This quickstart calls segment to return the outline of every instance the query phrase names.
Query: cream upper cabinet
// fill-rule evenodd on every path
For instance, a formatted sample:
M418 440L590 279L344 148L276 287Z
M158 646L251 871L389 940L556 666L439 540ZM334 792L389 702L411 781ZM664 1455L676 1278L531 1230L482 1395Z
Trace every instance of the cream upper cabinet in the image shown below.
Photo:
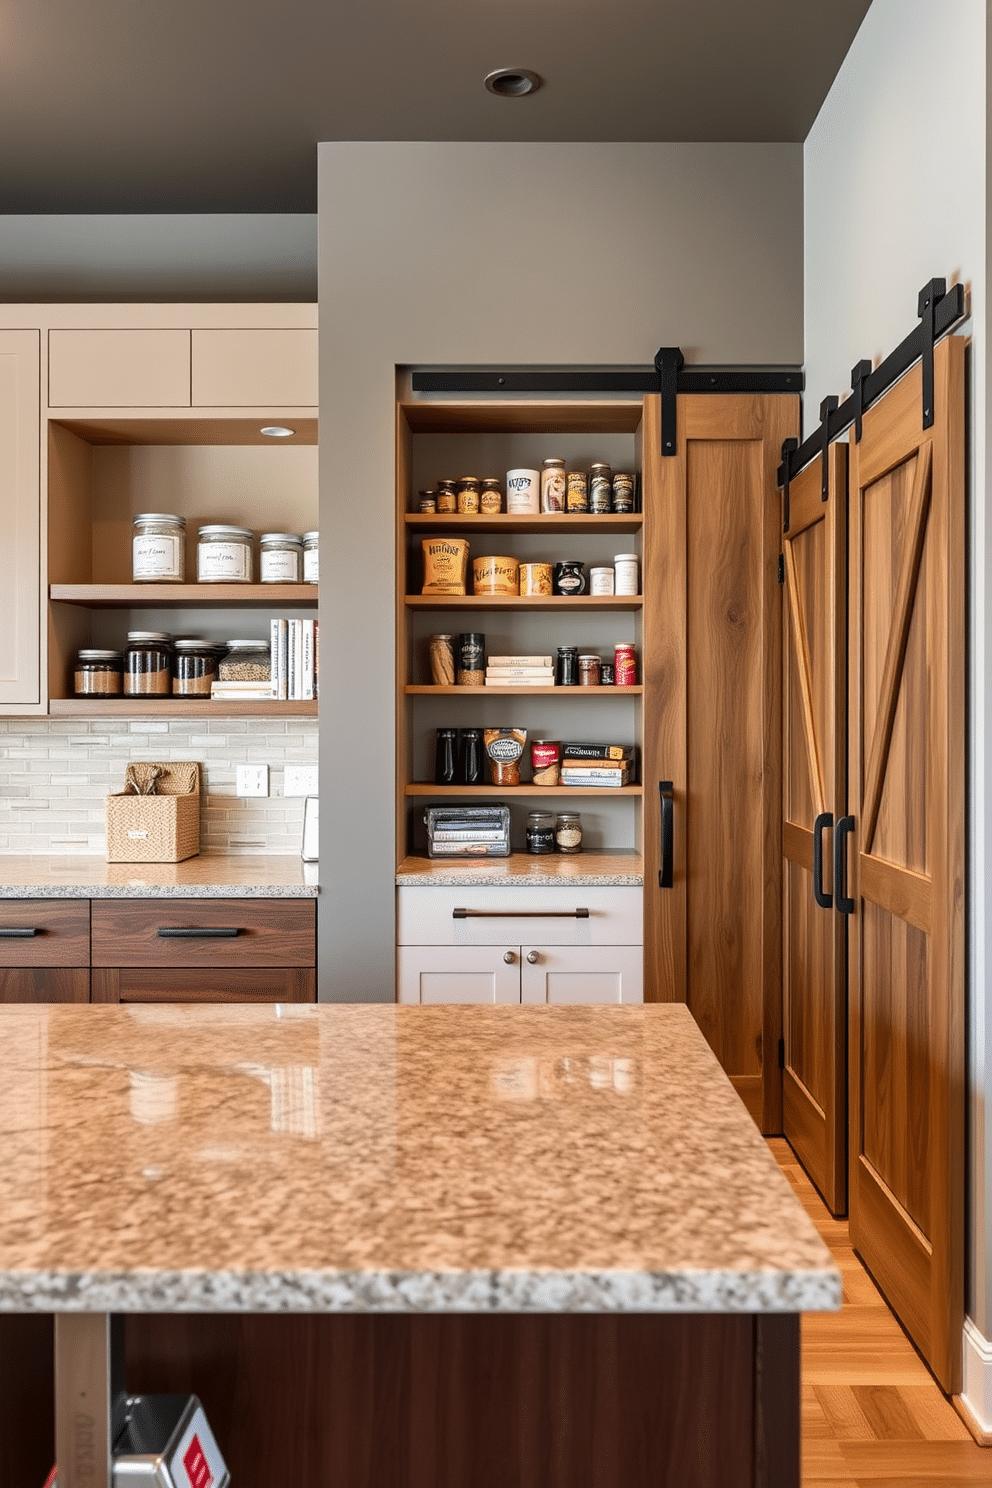
M194 329L192 333L192 404L197 407L317 407L317 333L315 329L232 328L228 329Z
M90 407L153 408L190 407L190 330L177 328L137 329L52 329L49 333L49 406L54 407Z
M4 537L4 581L0 588L0 705L37 705L40 701L40 334L38 330L0 330L0 516Z

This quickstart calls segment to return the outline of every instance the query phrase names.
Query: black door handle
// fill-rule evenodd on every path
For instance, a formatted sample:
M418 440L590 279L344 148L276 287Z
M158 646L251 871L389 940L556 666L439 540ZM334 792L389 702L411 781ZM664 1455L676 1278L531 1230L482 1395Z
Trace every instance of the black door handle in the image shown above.
M823 812L816 817L813 828L813 893L817 905L824 910L831 910L833 906L833 896L823 890L823 831L827 828L833 828L833 815L829 812Z
M674 786L672 781L660 781L659 786L661 809L661 866L659 872L659 887L670 890L673 886L674 844L674 801L673 794Z
M237 927L158 927L157 934L159 938L223 939L237 937L242 931Z
M5 938L31 938L38 935L38 929L34 927L0 927L0 937Z
M837 910L844 915L852 915L855 907L854 900L846 895L846 845L848 836L855 830L855 816L845 816L838 820L834 834L834 898Z

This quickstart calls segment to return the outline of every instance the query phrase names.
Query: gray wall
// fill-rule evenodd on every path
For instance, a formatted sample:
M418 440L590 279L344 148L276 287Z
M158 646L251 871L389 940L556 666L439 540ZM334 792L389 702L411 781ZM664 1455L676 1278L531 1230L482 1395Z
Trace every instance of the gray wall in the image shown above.
M985 0L875 0L805 144L805 280L807 427L825 393L847 394L850 369L860 357L880 358L914 326L917 292L935 274L967 285L973 314L964 331L972 339L971 436L970 910L971 1244L970 1312L986 1337L992 1332L992 1257L985 1238L992 1208L992 1137L990 1131L989 989L992 984L992 836L990 830L992 747L988 720L992 560L986 493L986 9Z
M681 344L689 362L800 363L802 356L802 149L799 145L335 143L319 146L321 452L321 525L324 536L323 624L326 678L332 676L331 648L339 658L342 682L322 702L321 998L392 1001L394 994L394 758L394 377L397 364L650 364L660 344ZM334 771L333 760L362 762L359 784L350 768Z
M152 214L144 215L0 215L0 302L67 303L129 301L315 301L317 290L317 220L315 214Z

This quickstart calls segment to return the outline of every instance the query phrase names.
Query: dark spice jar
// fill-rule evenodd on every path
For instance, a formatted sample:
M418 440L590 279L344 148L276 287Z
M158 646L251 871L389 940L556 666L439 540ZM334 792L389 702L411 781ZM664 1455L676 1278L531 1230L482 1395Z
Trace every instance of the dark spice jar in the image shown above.
M459 782L466 785L481 785L484 780L483 730L478 728L466 728L459 731Z
M587 581L584 564L577 560L563 560L555 564L553 578L553 593L562 596L573 596L585 593L587 586Z
M578 654L577 647L559 647L557 651L556 672L556 686L577 686L579 681L578 662Z
M456 655L456 684L462 686L483 686L485 681L486 660L485 633L463 633L458 635Z
M452 784L456 782L457 765L456 758L458 730L453 728L444 728L436 730L435 770L435 784Z
M528 814L526 829L526 850L529 854L538 855L553 854L555 850L555 823L553 813L536 811Z

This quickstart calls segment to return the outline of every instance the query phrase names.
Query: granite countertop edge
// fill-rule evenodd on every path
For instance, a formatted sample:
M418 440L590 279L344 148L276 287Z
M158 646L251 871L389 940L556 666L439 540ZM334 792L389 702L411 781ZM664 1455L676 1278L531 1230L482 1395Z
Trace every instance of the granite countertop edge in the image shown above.
M346 1272L232 1272L228 1271L89 1273L0 1273L0 1312L81 1312L166 1310L176 1312L430 1313L435 1312L508 1313L740 1313L785 1314L840 1309L843 1284L838 1269L826 1268L803 1270L623 1272L565 1271L471 1271L446 1273Z
M481 872L460 872L456 869L442 874L397 873L395 880L397 887L474 887L478 886L508 888L559 887L643 887L643 875L639 873L623 874L610 874L596 873L565 875L549 873L529 878L522 876L517 877Z
M316 898L319 892L318 885L231 884L219 881L211 884L135 883L109 885L91 884L0 884L0 900L37 899L63 899L226 898Z

